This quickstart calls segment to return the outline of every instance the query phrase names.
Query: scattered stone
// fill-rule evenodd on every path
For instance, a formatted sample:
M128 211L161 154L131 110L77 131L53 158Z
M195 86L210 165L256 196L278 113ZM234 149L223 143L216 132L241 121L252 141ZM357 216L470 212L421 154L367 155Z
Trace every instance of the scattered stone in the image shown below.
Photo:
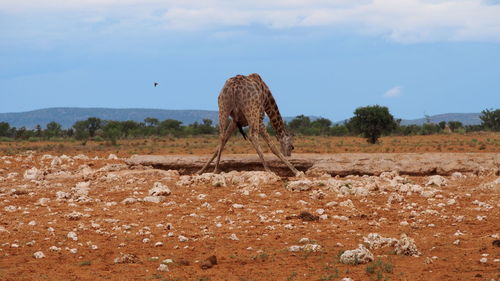
M50 201L50 199L48 198L41 198L34 204L37 206L47 206L47 205Z
M384 237L377 233L370 233L366 236L368 237L363 237L363 242L367 244L370 249L377 249L389 246L394 246L397 244L398 240L394 238L388 238Z
M447 180L443 177L439 175L432 175L434 176L430 176L427 183L426 182L426 186L429 186L434 185L439 187L444 186L447 184Z
M398 241L395 246L395 250L396 254L401 255L414 256L416 257L421 255L421 254L418 250L413 239L409 237L404 233L402 233Z
M77 241L78 239L77 234L74 232L70 232L67 234L67 238L74 240L72 241Z
M119 158L114 154L109 154L108 159L109 160L118 160Z
M186 237L182 235L179 235L178 238L180 242L187 242L189 239Z
M149 190L149 195L152 196L167 196L171 194L171 190L166 186L159 182L155 182L152 189Z
M354 209L355 207L352 201L353 200L348 199L342 202L340 202L339 206L345 207L352 208Z
M35 259L41 259L46 257L44 253L42 251L38 251L34 253L33 256Z
M139 199L135 198L127 198L123 200L122 199L121 203L126 205L135 203L139 201Z
M361 264L370 262L374 260L374 256L373 255L364 245L360 244L359 244L357 249L345 251L340 257L340 262L346 264Z
M453 174L452 172L451 178L454 180L463 179L461 178L466 178L466 176L459 172L454 172Z
M291 181L286 185L286 189L293 192L297 192L310 190L313 185L313 182L309 180L305 179L307 180L303 180Z
M166 197L164 196L147 196L142 199L144 202L159 203L160 203L166 200ZM125 204L127 204L126 202Z
M25 171L23 177L27 180L39 180L42 176L43 175L41 171L35 167L32 167L32 168Z
M157 271L164 272L170 271L169 270L169 269L167 265L162 263L158 266Z
M302 251L311 252L317 252L321 250L321 245L317 244L306 244L304 245L294 245L289 247L288 250L288 251L293 252L298 252Z
M57 252L61 251L61 248L60 248L56 246L52 246L48 249L53 252Z

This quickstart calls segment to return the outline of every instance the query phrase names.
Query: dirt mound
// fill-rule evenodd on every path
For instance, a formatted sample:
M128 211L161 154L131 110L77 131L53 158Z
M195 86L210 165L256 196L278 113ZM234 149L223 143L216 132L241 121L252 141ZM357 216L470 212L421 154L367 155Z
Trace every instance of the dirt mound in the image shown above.
M396 171L401 174L418 176L431 175L451 175L455 172L479 174L499 174L500 162L500 154L496 153L376 153L367 154L359 153L344 153L342 154L294 154L289 160L297 169L313 176L318 176L324 174L345 176L350 175L379 175L385 172ZM201 168L209 156L196 156L172 155L166 156L144 155L135 155L125 161L130 165L144 165L162 169L171 169L178 170L185 174L190 174ZM246 171L263 170L262 165L257 155L244 155L224 154L221 160L221 170L226 172L234 170L239 171ZM292 176L285 166L273 155L267 154L266 160L272 170L282 176Z

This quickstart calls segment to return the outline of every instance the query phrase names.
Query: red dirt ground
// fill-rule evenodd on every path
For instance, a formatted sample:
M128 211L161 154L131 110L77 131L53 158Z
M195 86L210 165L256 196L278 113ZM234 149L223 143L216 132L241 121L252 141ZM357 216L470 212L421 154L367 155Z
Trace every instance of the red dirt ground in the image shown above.
M366 178L355 176L336 179L345 182L348 188L373 182L383 183L381 187L372 188L367 196L343 195L318 184L306 191L294 192L287 189L287 184L298 179L284 177L276 182L261 183L250 188L229 183L225 186L212 180L187 186L178 186L179 176L148 168L130 170L127 166L111 166L107 164L123 164L125 159L107 160L109 151L85 152L90 159L74 159L75 153L52 166L51 159L42 160L43 153L19 153L9 156L0 156L0 280L341 280L346 277L361 280L500 280L500 248L492 244L500 235L500 182L496 170L459 178L446 177L448 183L443 186L425 186L430 177L403 177L402 181L438 191L429 198L392 189L390 181L377 177ZM377 260L381 260L387 271L377 268L370 274L375 262L354 265L339 263L339 256L343 251L357 248L371 232L398 239L402 232L413 238L421 256L396 255L391 247L371 250ZM157 181L172 190L162 203L139 202L128 204L121 203L126 198L144 198ZM56 191L70 192L78 182L89 182L89 202L74 202L70 199L57 200ZM300 245L301 238L308 238L311 244L321 245L319 251L289 252L289 246ZM317 209L323 209L327 217L316 221L285 218L306 211L318 216ZM211 255L216 255L218 263L208 270L199 266ZM123 254L133 255L133 263L114 263ZM35 166L39 171L32 179L24 177L25 171ZM167 272L157 270L164 259L172 259ZM387 202L395 194L399 194L401 201ZM69 231L76 233L78 241L68 238ZM45 258L36 259L32 256L40 250ZM50 199L46 204L37 204L41 197ZM351 200L354 208L339 203ZM188 241L180 242L179 236L187 237ZM48 250L52 246L58 247L59 251ZM229 239L233 233L239 240Z

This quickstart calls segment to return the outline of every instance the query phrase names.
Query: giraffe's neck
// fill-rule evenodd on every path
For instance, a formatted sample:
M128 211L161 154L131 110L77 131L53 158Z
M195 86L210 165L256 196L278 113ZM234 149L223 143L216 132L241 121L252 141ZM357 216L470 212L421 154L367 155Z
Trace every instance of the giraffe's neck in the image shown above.
M270 91L268 91L267 102L266 101L265 111L268 116L270 120L271 124L276 132L276 136L280 141L287 133L285 129L285 125L278 108L275 100Z

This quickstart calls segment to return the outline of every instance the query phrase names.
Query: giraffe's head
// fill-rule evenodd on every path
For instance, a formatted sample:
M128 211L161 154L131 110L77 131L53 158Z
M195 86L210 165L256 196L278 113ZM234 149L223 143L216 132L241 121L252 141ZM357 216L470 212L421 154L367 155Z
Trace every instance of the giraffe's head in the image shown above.
M281 145L281 150L284 156L290 156L293 149L294 149L293 142L293 137L288 134L283 134L279 140L279 141Z

